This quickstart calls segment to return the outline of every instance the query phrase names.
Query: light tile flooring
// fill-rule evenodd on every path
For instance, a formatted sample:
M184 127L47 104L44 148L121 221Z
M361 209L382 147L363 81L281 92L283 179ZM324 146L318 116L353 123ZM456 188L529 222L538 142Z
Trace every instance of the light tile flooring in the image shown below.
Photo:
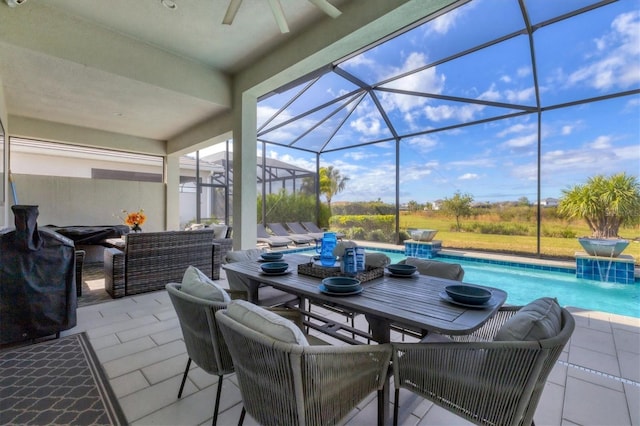
M167 294L160 291L78 308L78 326L62 334L87 332L130 424L139 425L201 425L211 424L217 379L196 367L190 372L183 397L178 401L177 394L187 357L177 318ZM619 316L572 308L576 321L575 332L549 379L535 415L537 425L640 425L640 319ZM401 425L458 425L467 423L458 417L404 391L401 395L402 408ZM237 425L241 407L241 397L233 376L224 379L218 425ZM345 421L347 425L374 425L376 417L375 398L371 394ZM357 316L356 326L367 327L363 316ZM257 424L251 418L246 417L245 425ZM340 320L339 314L326 314Z

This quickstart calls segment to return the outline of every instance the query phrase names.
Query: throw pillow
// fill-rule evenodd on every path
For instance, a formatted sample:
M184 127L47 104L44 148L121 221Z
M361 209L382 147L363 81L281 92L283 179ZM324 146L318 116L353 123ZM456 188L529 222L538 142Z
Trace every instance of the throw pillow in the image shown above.
M210 226L214 231L214 239L222 239L226 238L227 229L228 229L227 225L223 224L214 224Z
M346 248L352 248L357 247L357 243L353 241L345 240L344 240L337 243L333 251L333 255L338 257L342 257L344 254Z
M273 312L267 310L259 306L243 300L235 300L228 305L227 312L229 317L251 329L261 333L281 342L296 344L304 346L309 346L308 342L301 329L296 326L293 322Z
M550 338L557 335L561 329L561 309L556 299L548 297L544 297L536 300L523 307L514 315L504 323L494 338L495 341L536 341Z
M463 268L458 264L454 264L431 260L421 259L413 257L410 257L405 260L400 262L408 265L412 265L417 267L419 273L423 275L427 275L439 278L462 281L464 274Z
M249 249L243 250L233 251L227 252L224 259L225 263L230 263L248 261L252 261L259 260L263 251L260 249Z
M373 267L385 267L391 263L390 258L386 254L382 253L373 253L365 252L365 265Z
M185 272L181 284L181 290L186 293L198 298L222 302L228 302L231 300L227 292L215 283L201 271L197 268L193 266L189 266Z

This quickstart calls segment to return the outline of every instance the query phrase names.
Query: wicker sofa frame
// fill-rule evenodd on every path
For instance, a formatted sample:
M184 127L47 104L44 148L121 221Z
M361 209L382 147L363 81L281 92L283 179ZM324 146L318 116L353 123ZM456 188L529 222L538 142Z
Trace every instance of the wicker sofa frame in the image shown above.
M127 235L125 249L108 248L104 249L105 289L113 298L117 298L135 294L165 289L165 285L170 282L181 282L185 269L191 265L199 269L213 279L219 279L220 269L223 257L232 245L232 239L214 240L213 228L191 231L174 231L131 233Z

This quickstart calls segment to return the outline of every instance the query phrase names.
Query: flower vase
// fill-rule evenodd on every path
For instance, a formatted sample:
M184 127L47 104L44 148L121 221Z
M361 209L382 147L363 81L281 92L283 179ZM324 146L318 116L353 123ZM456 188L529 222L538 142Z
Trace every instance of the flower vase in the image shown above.
M131 229L132 232L137 233L142 232L142 228L138 225L140 224L134 224L132 228Z

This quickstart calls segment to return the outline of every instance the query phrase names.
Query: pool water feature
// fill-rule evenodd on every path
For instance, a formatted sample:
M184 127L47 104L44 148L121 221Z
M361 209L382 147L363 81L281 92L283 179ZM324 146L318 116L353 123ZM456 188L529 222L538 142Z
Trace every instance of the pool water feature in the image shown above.
M568 269L564 272L560 272L563 268L550 271L476 261L471 261L454 257L441 256L433 260L460 264L465 272L464 278L465 282L499 288L508 292L507 304L524 305L540 297L556 297L561 306L569 306L633 317L640 318L640 283L630 284L619 284L576 278L575 271ZM407 257L402 251L379 250L367 248L367 252L383 252L389 256L393 264ZM304 250L295 252L301 254L315 255L315 251Z

